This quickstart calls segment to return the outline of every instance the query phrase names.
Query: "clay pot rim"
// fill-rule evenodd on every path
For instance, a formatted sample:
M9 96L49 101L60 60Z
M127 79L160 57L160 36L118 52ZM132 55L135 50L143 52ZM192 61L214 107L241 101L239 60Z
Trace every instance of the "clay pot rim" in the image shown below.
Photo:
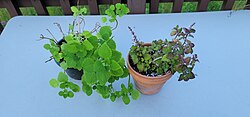
M129 53L128 52L127 60L127 64L130 70L131 68L132 72L133 72L137 75L143 78L152 79L163 79L167 76L172 75L171 71L168 71L165 75L152 77L150 76L143 75L136 71L132 68L129 61L130 57ZM145 43L142 45L149 46L152 44L150 43Z

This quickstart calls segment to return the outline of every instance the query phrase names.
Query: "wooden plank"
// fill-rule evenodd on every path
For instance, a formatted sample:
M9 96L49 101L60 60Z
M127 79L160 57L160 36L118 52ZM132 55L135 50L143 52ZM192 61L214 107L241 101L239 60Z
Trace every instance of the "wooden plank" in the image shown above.
M209 5L210 0L201 0L198 2L197 11L200 12L207 11L208 3Z
M97 0L88 0L88 5L90 10L90 14L93 15L98 15L99 14L99 10L97 2Z
M146 4L146 0L127 0L127 4L129 9L130 9L130 13L133 14L144 14L145 12Z
M121 0L112 0L113 5L114 4L119 3L121 3Z
M48 15L48 12L46 7L42 0L30 0L36 11L38 15Z
M11 17L17 16L18 15L22 15L21 11L20 10L17 5L16 1L12 0L4 0L2 1L4 6L8 11Z
M161 0L150 0L150 13L158 13L159 1Z
M231 10L234 4L235 0L225 0L223 3L221 10Z
M172 12L175 13L180 13L182 11L182 7L184 0L174 0L173 5Z
M70 8L71 7L70 4L69 0L60 0L60 2L64 15L72 15L72 12Z

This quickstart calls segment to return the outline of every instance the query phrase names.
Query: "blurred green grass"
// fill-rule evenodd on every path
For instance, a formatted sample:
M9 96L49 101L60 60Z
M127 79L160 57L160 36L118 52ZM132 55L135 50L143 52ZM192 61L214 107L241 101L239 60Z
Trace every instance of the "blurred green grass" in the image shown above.
M183 3L182 12L195 12L198 4L198 2L185 2ZM171 13L172 9L173 3L160 3L159 6L159 13ZM208 11L218 11L220 10L223 3L222 1L211 1L208 6ZM47 7L49 14L49 15L54 16L59 16L63 15L63 11L62 11L61 7ZM24 8L20 8L21 11L24 16L33 16L37 15L36 11L35 11L34 7L26 7ZM11 18L6 9L5 8L1 8L0 11L0 22L4 23L5 22L6 22ZM236 1L233 7L233 10L239 9L243 9L245 5L247 0L236 0ZM108 5L99 5L100 14L104 14L105 10L110 6ZM149 3L147 3L146 6L146 13L149 13ZM80 7L85 7L89 10L88 6L82 6ZM89 13L90 12L86 13L89 14Z

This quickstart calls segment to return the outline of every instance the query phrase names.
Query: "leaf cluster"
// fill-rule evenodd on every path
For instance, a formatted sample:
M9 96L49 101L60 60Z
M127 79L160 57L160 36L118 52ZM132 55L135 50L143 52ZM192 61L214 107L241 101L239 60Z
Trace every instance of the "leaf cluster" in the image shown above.
M189 38L194 38L193 33L195 33L195 29L193 27L194 24L187 28L183 28L178 26L174 27L170 35L174 37L171 41L165 40L156 40L152 41L151 45L148 46L141 42L136 39L133 39L134 43L135 43L130 49L130 50L129 54L131 58L131 62L130 63L133 67L135 70L144 75L151 76L158 76L166 74L167 72L171 72L173 74L177 72L180 74L179 77L178 81L185 80L183 81L187 81L190 79L194 79L195 77L193 70L194 66L197 61L198 63L197 54L193 54L193 49L195 45L195 44L191 42Z
M62 89L58 94L63 97L65 98L70 97L68 98L72 98L74 97L74 93L77 92L81 91L80 90L80 87L76 84L72 82L69 82L68 80L68 76L63 72L59 72L57 79L56 78L52 78L49 82L49 83L53 88L57 88L60 87Z
M111 101L115 101L116 99L121 97L124 103L127 104L130 102L130 97L133 99L138 99L140 95L138 91L134 89L132 84L129 79L127 88L123 83L121 86L121 90L116 90L112 87L114 82L122 78L125 78L129 75L127 67L125 65L125 61L123 57L121 52L116 49L116 44L113 38L112 33L112 27L108 25L100 26L97 29L95 26L95 32L87 30L79 31L74 31L74 23L69 26L70 32L62 38L64 39L59 42L50 40L50 43L44 45L44 48L50 52L55 60L60 63L61 68L64 70L71 68L83 71L82 80L82 90L85 94L89 96L95 91L101 95L105 99L109 97ZM62 90L58 93L65 98L74 96L74 91L79 92L79 86L77 86L73 83L68 81L67 75L62 72L60 72L57 79L51 79L50 84L52 87L57 88L59 85ZM127 7L123 4L117 4L115 5L111 5L109 9L108 8L106 12L108 16L112 19L116 20L116 15L121 16L128 13ZM77 18L86 11L83 9L77 9L77 7L72 7L71 9L76 17ZM114 15L109 14L111 9L116 12ZM77 89L71 89L72 86L77 87ZM76 24L80 24L79 22Z

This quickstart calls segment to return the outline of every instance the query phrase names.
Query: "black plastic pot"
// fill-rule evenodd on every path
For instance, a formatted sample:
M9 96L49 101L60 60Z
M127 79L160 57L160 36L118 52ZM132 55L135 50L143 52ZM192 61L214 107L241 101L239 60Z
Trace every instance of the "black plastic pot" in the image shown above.
M65 70L69 77L70 77L76 80L81 80L81 76L83 75L83 70L80 71L76 69L72 68L69 68ZM62 45L63 42L67 42L63 39L61 40L56 44L58 45ZM60 63L55 60L56 63L59 67L60 65ZM62 59L60 62L63 61Z

